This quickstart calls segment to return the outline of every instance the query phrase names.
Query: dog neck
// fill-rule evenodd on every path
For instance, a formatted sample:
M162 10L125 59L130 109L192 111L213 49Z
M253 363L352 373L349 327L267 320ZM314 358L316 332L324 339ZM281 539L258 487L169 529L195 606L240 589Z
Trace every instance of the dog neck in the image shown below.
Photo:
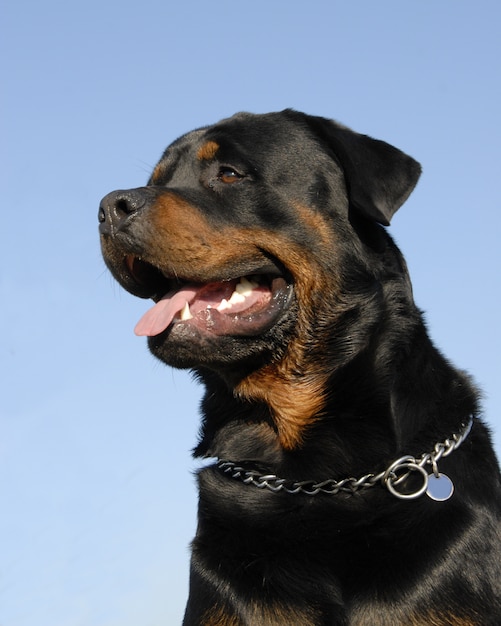
M250 464L218 459L216 465L219 471L230 478L261 489L266 489L275 493L284 492L290 495L300 494L310 496L321 494L334 496L340 493L354 495L376 486L385 487L394 497L404 500L412 500L426 494L433 500L444 501L450 498L454 490L454 486L450 478L440 472L438 464L441 459L448 456L458 448L468 436L473 426L474 419L472 415L467 423L463 423L459 432L441 442L436 443L431 452L422 453L420 457L405 455L389 464L386 469L378 473L370 473L358 478L351 477L338 480L329 477L321 481L310 480L292 481L279 477L274 474L253 469ZM401 485L414 471L420 476L421 484L408 490Z

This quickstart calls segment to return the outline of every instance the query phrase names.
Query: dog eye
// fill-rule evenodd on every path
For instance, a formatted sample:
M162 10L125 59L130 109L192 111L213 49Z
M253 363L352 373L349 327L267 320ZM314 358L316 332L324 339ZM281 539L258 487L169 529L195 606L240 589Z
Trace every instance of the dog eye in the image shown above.
M243 178L243 176L233 168L228 166L224 166L220 168L218 175L218 180L223 183L227 184L231 184L237 182Z

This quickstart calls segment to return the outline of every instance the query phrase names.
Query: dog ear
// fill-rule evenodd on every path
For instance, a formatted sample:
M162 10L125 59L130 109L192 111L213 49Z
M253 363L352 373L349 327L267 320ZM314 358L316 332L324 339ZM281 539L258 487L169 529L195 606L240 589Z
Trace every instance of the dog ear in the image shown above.
M408 197L418 181L421 171L420 163L389 144L357 133L333 121L316 117L314 125L324 141L326 141L343 169L351 205L363 215L386 226L390 223L391 218Z

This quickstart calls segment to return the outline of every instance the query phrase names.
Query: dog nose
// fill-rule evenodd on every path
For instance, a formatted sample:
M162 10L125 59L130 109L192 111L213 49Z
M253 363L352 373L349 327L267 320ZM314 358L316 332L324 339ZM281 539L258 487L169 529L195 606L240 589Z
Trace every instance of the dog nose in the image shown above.
M102 234L113 234L123 228L138 211L144 206L146 201L145 194L138 189L122 190L114 191L105 196L100 203L98 218L100 224L99 229Z

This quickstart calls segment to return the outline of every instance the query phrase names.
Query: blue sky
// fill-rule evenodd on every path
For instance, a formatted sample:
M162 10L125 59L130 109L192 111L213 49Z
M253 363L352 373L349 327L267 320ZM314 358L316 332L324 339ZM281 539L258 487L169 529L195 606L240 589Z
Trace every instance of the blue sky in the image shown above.
M96 215L100 198L111 190L142 185L166 145L182 133L241 110L263 112L290 107L336 119L361 132L391 142L423 163L423 176L411 198L397 214L390 229L408 259L418 305L425 310L432 338L454 363L470 372L484 391L484 409L501 451L500 311L500 216L501 4L495 0L423 2L310 0L306 2L254 0L248 3L143 0L139 3L108 1L7 0L0 18L0 57L2 81L0 321L3 329L0 339L0 622L1 626L151 626L180 624L187 593L188 545L195 529L196 499L190 450L196 442L200 390L185 373L157 364L132 329L149 304L122 292L106 271L99 252Z

